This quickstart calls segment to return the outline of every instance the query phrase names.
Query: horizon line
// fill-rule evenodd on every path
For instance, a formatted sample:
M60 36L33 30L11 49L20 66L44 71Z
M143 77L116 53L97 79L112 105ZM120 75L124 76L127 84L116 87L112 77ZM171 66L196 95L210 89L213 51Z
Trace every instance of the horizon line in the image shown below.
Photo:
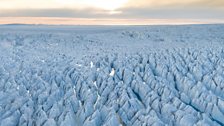
M0 17L0 24L3 25L11 25L15 24L20 25L24 24L25 25L177 25L204 24L224 24L224 19L178 19L179 18L173 19L168 18L160 19L154 19L156 18L148 19L119 19L113 18L115 19L103 18L99 19L95 18L71 18L51 17Z

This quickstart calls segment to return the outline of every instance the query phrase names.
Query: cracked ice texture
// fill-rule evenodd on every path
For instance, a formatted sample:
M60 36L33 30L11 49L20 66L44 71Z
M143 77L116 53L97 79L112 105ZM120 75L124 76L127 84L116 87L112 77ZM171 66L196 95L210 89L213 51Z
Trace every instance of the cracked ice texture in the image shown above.
M166 26L95 26L21 26L13 25L11 26L0 26L0 57L1 61L0 66L0 126L13 126L17 125L22 126L73 126L77 125L92 126L98 126L102 125L106 126L131 125L137 126L142 125L152 125L156 126L171 125L180 125L187 126L196 125L200 126L209 125L224 125L224 25Z

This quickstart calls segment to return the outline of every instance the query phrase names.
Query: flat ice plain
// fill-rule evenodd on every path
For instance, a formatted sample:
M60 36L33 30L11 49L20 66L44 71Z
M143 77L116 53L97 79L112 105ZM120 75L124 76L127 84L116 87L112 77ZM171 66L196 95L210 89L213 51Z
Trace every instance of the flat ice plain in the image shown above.
M170 126L174 125L181 126L219 126L224 125L224 25L148 26L71 26L19 25L1 25L0 31L0 126L102 126L141 126Z

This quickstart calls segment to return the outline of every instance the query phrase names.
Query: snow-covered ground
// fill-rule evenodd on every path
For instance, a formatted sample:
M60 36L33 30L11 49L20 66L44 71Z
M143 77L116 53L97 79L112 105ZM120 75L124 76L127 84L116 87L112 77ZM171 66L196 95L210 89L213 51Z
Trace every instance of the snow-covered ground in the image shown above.
M98 126L102 125L107 126L132 126L149 125L160 126L167 125L196 126L224 125L224 25L201 25L171 26L47 26L41 25L37 26L27 25L2 25L0 28L0 126L83 126Z

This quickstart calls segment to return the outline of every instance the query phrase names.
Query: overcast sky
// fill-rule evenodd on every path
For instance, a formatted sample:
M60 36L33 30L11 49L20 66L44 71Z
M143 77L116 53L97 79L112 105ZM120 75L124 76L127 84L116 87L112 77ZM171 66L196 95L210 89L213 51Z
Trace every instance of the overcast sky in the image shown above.
M106 19L224 19L224 0L0 0L0 17L53 17L76 18L83 18Z

